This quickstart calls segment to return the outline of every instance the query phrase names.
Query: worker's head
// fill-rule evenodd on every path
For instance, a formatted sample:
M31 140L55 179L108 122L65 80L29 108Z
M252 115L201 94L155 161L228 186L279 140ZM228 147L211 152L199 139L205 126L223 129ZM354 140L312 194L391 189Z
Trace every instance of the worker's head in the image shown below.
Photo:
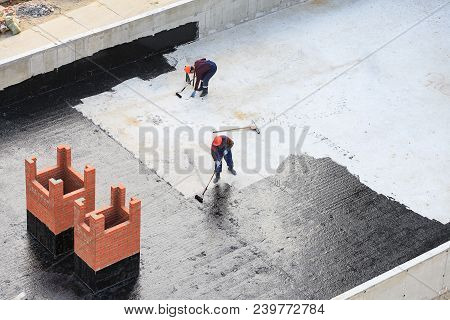
M194 66L186 65L184 69L186 73L193 73L194 71Z
M222 136L218 135L220 136L216 136L213 141L213 145L217 147L221 145L222 143Z

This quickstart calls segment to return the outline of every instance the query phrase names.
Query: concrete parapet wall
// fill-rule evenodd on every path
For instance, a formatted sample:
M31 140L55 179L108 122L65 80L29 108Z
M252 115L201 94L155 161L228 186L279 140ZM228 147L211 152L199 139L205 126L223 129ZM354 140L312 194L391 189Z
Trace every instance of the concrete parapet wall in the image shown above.
M449 257L450 241L436 248L391 270L336 297L333 299L340 300L378 300L391 299L395 300L404 299L414 300L421 299L433 299L448 292L450 285L450 261Z
M224 0L220 1L212 0L181 0L169 5L111 24L66 38L52 34L51 30L36 27L44 40L40 46L31 51L25 52L0 60L0 90L21 82L36 75L52 71L57 68L93 54L99 51L144 37L151 36L159 32L172 29L184 24L197 21L199 28L199 34L200 38L212 33L220 31L284 8L307 1L308 0Z

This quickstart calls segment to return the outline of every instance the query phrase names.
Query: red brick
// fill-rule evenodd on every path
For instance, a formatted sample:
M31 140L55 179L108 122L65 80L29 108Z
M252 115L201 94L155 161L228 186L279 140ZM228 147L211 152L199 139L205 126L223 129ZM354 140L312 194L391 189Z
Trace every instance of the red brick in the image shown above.
M88 209L84 199L79 199L74 202L74 250L77 255L81 259L92 268L92 270L97 271L135 254L140 252L141 201L132 197L127 208L125 206L125 188L121 185L115 187L111 187L111 201L109 206L95 211Z
M37 159L33 157L25 162L26 190L26 202L27 210L47 226L55 235L73 227L73 201L81 197L85 197L85 204L89 209L93 210L95 206L95 169L87 165L84 170L84 177L72 168L71 161L71 150L69 146L63 145L57 146L57 165L37 172Z

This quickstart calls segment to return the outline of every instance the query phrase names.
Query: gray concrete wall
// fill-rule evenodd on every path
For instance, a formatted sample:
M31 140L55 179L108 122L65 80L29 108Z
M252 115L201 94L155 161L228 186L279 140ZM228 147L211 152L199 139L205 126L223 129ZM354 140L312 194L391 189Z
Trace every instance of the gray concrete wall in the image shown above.
M414 300L421 299L434 299L447 293L450 287L450 261L449 257L450 241L438 247L383 274L334 298L337 300L378 300L391 299L395 300L404 299Z
M51 40L51 44L36 49L31 52L24 52L18 55L0 61L0 89L19 83L35 75L51 71L61 66L91 55L101 50L124 43L130 42L139 38L153 35L161 31L171 29L190 22L198 22L200 38L212 33L217 32L296 4L308 1L306 0L183 0L177 2L104 27L66 39L57 38L48 32L41 30L43 36Z

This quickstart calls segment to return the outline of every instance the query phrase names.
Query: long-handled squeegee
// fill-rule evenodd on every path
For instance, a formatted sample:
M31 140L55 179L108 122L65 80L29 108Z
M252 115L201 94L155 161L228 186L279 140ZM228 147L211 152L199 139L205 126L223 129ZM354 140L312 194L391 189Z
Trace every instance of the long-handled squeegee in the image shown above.
M215 133L226 132L230 131L243 130L247 129L251 130L256 131L257 134L260 134L260 129L257 127L255 122L253 121L252 120L252 125L244 127L236 128L227 129L223 130L217 130L212 132Z

